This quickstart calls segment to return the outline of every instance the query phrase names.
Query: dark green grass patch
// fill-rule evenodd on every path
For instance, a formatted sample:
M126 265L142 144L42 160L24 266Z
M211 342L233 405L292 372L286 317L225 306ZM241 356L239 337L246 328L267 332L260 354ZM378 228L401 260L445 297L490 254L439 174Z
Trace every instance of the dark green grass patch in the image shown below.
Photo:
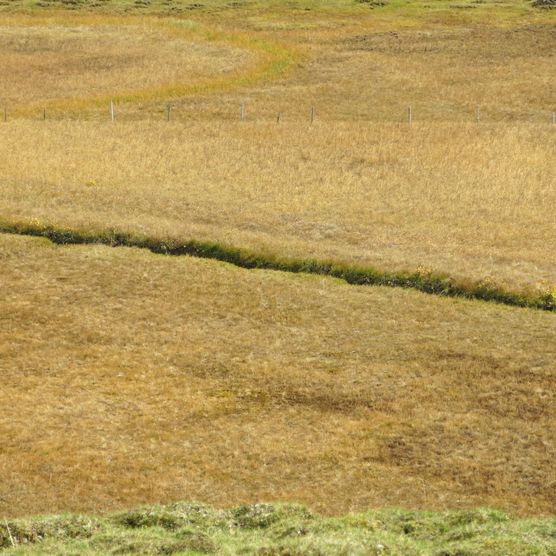
M156 254L179 256L185 255L222 261L247 269L262 269L298 273L305 273L329 276L341 279L352 285L375 285L416 289L425 293L450 297L460 297L495 302L506 305L556 311L556 292L552 291L541 292L535 291L511 291L490 281L479 282L458 280L446 274L429 271L389 271L368 267L360 267L328 261L309 259L293 259L272 254L264 254L221 244L192 240L180 241L172 238L164 239L114 230L88 231L62 228L37 222L16 222L4 220L0 222L0 233L7 233L47 238L54 243L60 245L77 244L101 244L111 246L123 246L147 249Z

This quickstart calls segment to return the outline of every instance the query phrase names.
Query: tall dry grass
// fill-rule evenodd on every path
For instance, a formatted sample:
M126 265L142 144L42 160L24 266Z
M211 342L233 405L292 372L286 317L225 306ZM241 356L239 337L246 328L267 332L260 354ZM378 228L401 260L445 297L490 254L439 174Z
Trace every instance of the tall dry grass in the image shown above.
M0 19L0 41L4 41L5 87L1 101L9 109L10 117L35 118L46 109L50 118L71 117L81 119L99 118L106 113L107 104L112 100L130 104L136 117L143 118L147 106L154 101L164 103L179 98L248 86L285 74L296 56L292 50L273 41L235 29L223 29L218 25L181 18L155 18L132 12L124 17L116 13L99 15L83 11L38 10L21 13L16 11Z
M250 104L250 117L254 119L273 119L279 110L285 119L307 120L310 105L314 105L321 119L360 121L404 121L406 106L412 106L415 120L424 122L441 121L474 121L476 107L480 105L482 121L522 121L539 123L550 121L550 112L556 109L555 83L552 70L555 62L556 28L550 20L498 27L494 18L493 25L437 22L414 22L406 27L401 23L382 29L378 18L369 16L327 25L326 19L316 27L292 31L279 29L267 32L277 40L294 44L306 54L306 58L285 78L244 91L243 96ZM195 117L194 102L183 98L181 110L185 118ZM217 110L216 104L221 99L207 99L203 117ZM238 98L227 94L223 100Z
M287 119L306 119L311 103L316 106L320 118L343 120L403 121L406 106L412 105L415 119L425 121L473 121L476 105L480 105L484 121L508 121L547 122L556 102L553 76L555 27L549 11L526 11L517 18L511 6L481 6L479 11L446 9L441 13L411 4L379 12L354 6L349 10L307 8L303 11L275 6L202 9L160 17L147 16L137 9L119 15L115 5L112 12L32 10L26 14L14 13L4 16L0 42L4 55L3 99L14 116L39 117L45 105L54 117L106 118L106 104L112 96L122 101L121 112L129 119L159 118L162 106L171 98L176 118L191 119L227 118L226 105L233 104L235 117L240 99L248 101L250 119L274 119L278 111Z
M296 500L328 513L385 506L438 509L489 505L524 514L540 514L554 511L555 407L556 315L468 301L441 299L410 291L347 286L330 279L239 269L211 261L156 256L140 250L94 246L55 247L43 240L0 235L0 377L0 513L9 516L71 510L103 511L141 503L193 498L225 506L260 500Z
M237 3L233 9L211 0L192 10L182 2L153 2L143 10L129 0L104 2L86 15L55 10L59 1L0 4L4 100L9 100L8 123L0 122L0 220L35 221L88 230L111 228L164 238L208 240L296 258L315 258L394 269L435 269L463 279L492 281L514 288L548 289L556 284L554 133L546 112L554 109L554 24L549 11L535 13L526 2L396 3L375 10L343 0L323 5L314 1ZM424 296L415 292L346 286L329 279L240 270L209 261L157 257L137 250L94 246L58 248L42 241L0 235L0 513L11 515L68 510L106 510L138 503L196 498L223 506L264 499L302 501L327 513L391 505L437 509L490 505L525 514L550 513L554 507L555 315ZM115 126L107 122L107 100L117 99ZM407 105L413 105L414 125L401 124ZM247 122L238 122L239 101L247 102ZM171 99L173 122L164 122L161 112ZM483 122L472 124L475 105L481 104ZM307 123L311 104L318 110L315 125ZM140 12L163 13L166 17L135 17ZM46 104L48 122L39 121Z
M556 282L556 225L551 208L556 204L556 176L551 160L555 144L551 126L451 124L379 125L317 123L313 126L293 124L224 123L186 124L177 123L109 124L58 122L11 122L0 126L0 146L6 154L1 160L0 216L4 219L41 221L85 229L113 228L166 238L209 240L284 256L319 258L396 270L427 268L474 280L486 279L514 288L550 289Z

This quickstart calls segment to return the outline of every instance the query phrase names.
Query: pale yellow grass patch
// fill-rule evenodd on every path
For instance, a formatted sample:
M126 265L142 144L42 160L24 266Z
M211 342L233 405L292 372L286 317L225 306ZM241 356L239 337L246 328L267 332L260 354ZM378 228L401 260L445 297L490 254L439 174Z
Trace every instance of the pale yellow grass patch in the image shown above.
M164 123L122 124L14 122L0 126L0 146L5 155L0 161L0 218L20 221L34 219L62 226L95 229L115 228L159 237L210 240L285 256L322 258L389 269L427 268L474 280L490 279L513 288L548 288L556 283L556 224L552 209L556 204L556 176L552 159L555 143L551 126L450 124L417 125L326 123L311 125L246 123Z
M347 286L331 279L239 269L214 261L158 256L136 250L95 246L55 247L43 240L0 235L1 286L0 317L0 513L14 515L67 510L105 510L146 502L197 499L221 505L264 500L296 500L327 512L390 506L436 509L489 505L527 514L552 512L554 505L556 315L477 302L441 299L411 291Z

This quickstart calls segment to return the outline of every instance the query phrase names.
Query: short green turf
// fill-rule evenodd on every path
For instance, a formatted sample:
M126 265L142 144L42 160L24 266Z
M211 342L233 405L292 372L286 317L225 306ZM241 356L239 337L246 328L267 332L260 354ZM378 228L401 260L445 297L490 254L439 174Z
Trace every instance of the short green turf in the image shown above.
M181 502L163 506L149 506L100 517L70 515L28 518L21 520L4 520L0 526L0 548L6 554L74 554L87 555L120 554L257 554L262 556L295 555L432 555L436 556L497 555L556 555L556 517L515 519L500 511L489 509L443 512L421 512L392 509L371 511L337 517L325 517L313 513L303 506L290 504L257 504L226 510L218 510L202 504Z

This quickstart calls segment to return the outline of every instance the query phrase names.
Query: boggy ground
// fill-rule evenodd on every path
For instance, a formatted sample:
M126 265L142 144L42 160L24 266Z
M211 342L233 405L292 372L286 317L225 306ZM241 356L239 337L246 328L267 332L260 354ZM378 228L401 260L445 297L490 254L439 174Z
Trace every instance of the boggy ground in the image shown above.
M555 406L556 314L478 302L438 298L412 291L349 286L334 279L239 269L215 261L160 256L136 249L90 246L56 247L45 240L2 235L0 246L2 300L0 310L0 513L9 516L66 511L106 511L140 503L192 499L228 506L264 500L300 501L327 513L391 506L434 509L492 506L523 514L546 514L554 511L556 439L554 433Z

